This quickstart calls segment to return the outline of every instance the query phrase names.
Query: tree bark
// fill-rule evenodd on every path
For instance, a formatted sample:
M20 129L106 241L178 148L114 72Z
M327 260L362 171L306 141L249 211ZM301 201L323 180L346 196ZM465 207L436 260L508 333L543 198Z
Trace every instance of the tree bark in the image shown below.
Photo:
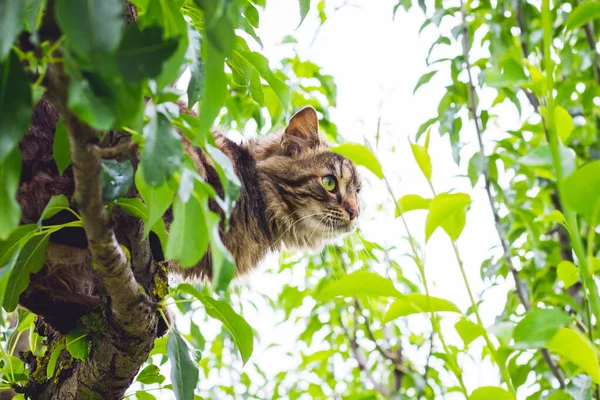
M49 65L44 82L47 90L45 96L58 111L67 128L70 143L75 189L73 200L82 219L94 265L95 280L101 297L100 305L81 319L78 325L87 333L90 345L88 358L84 360L75 359L65 348L65 336L47 330L43 325L39 326L40 333L47 335L47 352L41 357L25 356L31 366L29 383L23 390L32 399L121 399L133 381L142 364L147 360L156 338L163 331L158 310L160 301L167 295L167 269L153 259L148 239L143 239L143 222L119 212L116 207L111 214L103 204L101 186L101 162L103 156L119 153L122 149L99 149L99 133L79 120L67 107L68 76L59 63ZM61 36L54 19L53 1L49 1L40 32L51 42ZM129 22L137 22L137 13L134 6L125 1L124 18ZM50 358L54 352L60 352L53 376L47 379L47 369Z

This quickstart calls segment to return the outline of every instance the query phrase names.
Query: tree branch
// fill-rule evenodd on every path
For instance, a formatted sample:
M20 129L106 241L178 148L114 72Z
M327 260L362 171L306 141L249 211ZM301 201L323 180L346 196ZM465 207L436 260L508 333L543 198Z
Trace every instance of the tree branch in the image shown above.
M119 245L114 232L111 219L103 203L101 184L101 152L95 151L98 140L98 132L79 120L67 107L67 91L69 79L59 64L48 65L48 98L58 110L66 125L71 147L71 155L75 185L73 200L82 218L91 253L96 267L96 271L101 278L106 292L110 296L112 312L124 330L130 334L137 336L147 335L155 325L157 305L148 298L136 281L126 255Z
M515 290L520 301L527 312L531 307L524 288L521 283L519 273L515 267L510 252L510 246L506 237L491 189L491 183L488 168L486 163L485 150L482 136L483 134L481 122L477 113L476 94L476 90L473 81L469 56L469 35L467 22L465 4L461 1L461 13L463 25L462 46L465 61L468 80L469 110L474 121L481 158L486 193L494 219L496 229L503 251L503 256L513 277L515 284ZM542 354L551 371L560 384L561 388L564 388L564 378L558 366L551 357L547 349L541 349Z
M348 338L352 352L358 364L359 369L365 374L367 378L373 385L375 389L382 395L386 397L390 396L390 390L375 380L367 366L367 361L358 344L356 338L356 334L352 335L350 333L340 318L340 324L345 335Z

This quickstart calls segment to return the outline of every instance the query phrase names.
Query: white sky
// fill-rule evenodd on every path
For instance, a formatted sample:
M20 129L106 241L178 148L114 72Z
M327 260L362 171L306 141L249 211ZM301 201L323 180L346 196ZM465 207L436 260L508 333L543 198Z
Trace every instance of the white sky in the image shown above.
M324 73L333 75L338 87L338 105L330 114L343 136L350 141L363 142L363 137L373 143L378 119L382 115L383 137L376 153L398 196L414 193L430 198L429 189L411 154L407 138L413 139L420 124L435 115L438 103L450 81L448 64L437 64L441 71L414 96L412 91L420 76L428 71L425 61L430 46L437 38L437 28L432 26L417 34L425 16L416 6L408 14L401 10L392 21L393 0L356 0L348 2L358 7L349 6L331 13L343 0L328 0L328 20L311 46L318 23L316 9L311 10L303 25L295 31L299 21L298 0L270 1L261 18L261 28L258 33L265 45L262 53L272 61L298 53L303 60L310 60L321 66ZM439 138L435 129L431 136L430 152L433 163L433 183L439 193L453 189L471 194L473 202L459 245L471 285L477 296L485 287L480 278L480 264L493 252L499 255L498 243L491 212L481 183L472 191L467 177L456 177L460 173L452 159L448 137ZM296 365L297 357L287 358L286 353L298 354L306 349L295 342L300 332L292 323L280 323L281 315L274 313L257 293L265 294L276 300L283 283L302 283L302 275L294 276L288 273L278 276L263 273L266 265L247 279L248 288L242 294L259 307L260 311L246 306L243 315L257 331L259 336L252 359L271 375ZM382 211L375 206L388 197L382 183L365 171L362 175L370 180L363 191L363 212L359 224L366 238L386 246L405 247L405 232L399 220L393 221L393 204L386 199ZM437 232L426 247L426 273L432 287L432 294L452 301L466 312L469 302L449 240L444 234ZM499 385L497 371L487 362L479 362L482 342L479 338L471 347L472 358L463 357L464 379L469 390L486 385ZM491 326L504 307L506 291L514 285L510 281L486 292L480 310L485 323ZM467 142L462 152L463 161L467 161L476 150L475 133L471 122L464 118L461 139ZM408 221L413 234L417 235L423 245L425 213L417 211L408 214ZM462 348L462 343L453 326L457 318L446 317L443 323L445 337L452 344ZM429 332L431 326L426 317L415 316L409 318L409 326L416 332ZM518 124L518 117L512 108L499 107L496 111L504 123ZM416 265L405 259L400 259L404 274L418 282ZM220 328L216 321L214 326L199 324L206 337ZM283 37L290 34L298 38L298 44L279 45ZM425 354L407 353L408 358L422 366ZM503 131L491 121L486 136L496 136ZM215 384L216 377L201 377L201 387L206 388ZM484 94L481 102L489 105L494 98ZM494 144L488 141L487 155ZM266 264L278 261L274 256ZM226 382L232 382L226 377L219 377ZM203 355L210 358L210 350ZM463 398L458 395L446 398Z

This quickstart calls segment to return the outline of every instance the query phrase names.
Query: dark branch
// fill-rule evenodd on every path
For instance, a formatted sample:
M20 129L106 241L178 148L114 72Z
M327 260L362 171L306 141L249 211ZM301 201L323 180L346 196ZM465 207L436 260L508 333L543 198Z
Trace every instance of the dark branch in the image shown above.
M483 140L483 131L480 119L477 112L476 95L476 90L473 81L469 56L469 35L465 5L461 0L461 13L463 25L462 46L465 61L468 80L469 100L469 110L475 126L481 159L484 173L485 189L490 207L493 215L497 233L503 250L503 256L512 275L515 283L515 290L519 299L525 310L529 310L531 307L524 288L521 283L519 273L514 265L510 251L510 247L500 220L499 212L494 199L491 188L491 182L485 156L485 150ZM558 366L551 357L546 349L541 349L542 354L551 371L560 384L561 388L564 388L564 378ZM536 99L536 104L540 103Z

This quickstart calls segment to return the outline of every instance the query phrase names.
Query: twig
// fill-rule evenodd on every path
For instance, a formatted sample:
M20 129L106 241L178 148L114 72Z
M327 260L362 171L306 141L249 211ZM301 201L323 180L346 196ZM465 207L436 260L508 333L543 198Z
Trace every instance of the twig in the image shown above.
M370 324L368 318L365 317L364 327L365 325L365 331L368 337L374 344L377 351L385 358L395 363L398 361L397 357L394 353L382 348L378 343L371 329ZM355 309L360 310L362 315L362 307L357 299L355 299Z
M104 148L94 144L90 145L90 149L89 150L98 156L103 159L110 159L117 158L121 156L125 156L130 154L138 148L138 143L134 142L129 142L127 143L122 143L112 147L106 147Z
M357 342L356 333L352 336L340 318L340 324L344 333L349 340L351 349L354 356L358 364L359 369L364 372L368 380L372 383L374 387L378 392L384 396L389 397L390 393L389 389L384 386L375 380L367 366L367 362L364 355L361 350Z
M485 162L485 151L482 136L483 135L481 123L477 112L476 95L476 91L473 82L469 57L469 34L464 3L461 0L461 14L463 22L462 49L465 61L468 80L469 109L475 125L481 160L485 185L485 189L492 213L494 218L496 229L503 251L504 258L513 277L515 284L515 290L521 303L527 312L531 307L524 289L521 283L519 273L515 267L510 252L510 246L506 237L491 189L491 183L487 166ZM542 354L551 371L560 383L561 388L564 388L564 378L558 366L551 357L547 349L541 349ZM522 24L522 20L518 23Z
M433 331L432 330L429 340L430 349L427 357L424 369L423 379L426 385L422 388L417 396L417 399L419 400L424 396L425 392L425 388L427 387L427 383L428 375L430 367L430 360L432 356L433 352L433 343L435 332Z

